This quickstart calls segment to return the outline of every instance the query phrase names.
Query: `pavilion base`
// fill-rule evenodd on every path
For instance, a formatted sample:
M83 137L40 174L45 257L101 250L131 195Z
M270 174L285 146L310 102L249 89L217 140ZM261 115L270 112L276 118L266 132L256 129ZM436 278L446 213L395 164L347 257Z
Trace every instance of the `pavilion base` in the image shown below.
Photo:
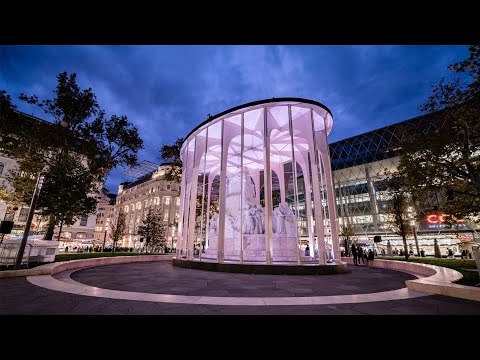
M280 263L271 265L256 263L231 263L227 262L223 263L208 261L189 260L173 258L173 265L178 267L211 271L236 273L259 274L286 275L318 275L341 274L347 272L347 263L343 262L337 263L339 264L333 263L323 265L315 264L305 264L299 265L296 263Z

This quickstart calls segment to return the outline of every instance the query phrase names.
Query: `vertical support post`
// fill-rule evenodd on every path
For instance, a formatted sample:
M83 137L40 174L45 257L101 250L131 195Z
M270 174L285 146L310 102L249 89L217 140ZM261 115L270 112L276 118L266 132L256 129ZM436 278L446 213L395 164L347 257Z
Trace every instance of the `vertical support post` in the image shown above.
M211 190L213 182L215 177L213 173L209 172L208 176L207 193L207 204L206 225L207 228L206 233L206 248L208 249L210 245L210 241L209 236L210 236L209 231L210 209L211 197Z
M365 165L365 172L367 183L367 187L369 195L372 218L375 232L378 232L378 206L376 201L375 192L375 188L374 188L372 180L370 176L368 165Z
M37 179L28 215L23 236L18 250L14 268L16 270L20 269L25 249L28 239L28 237L35 209L43 181L43 175L40 173L37 174Z
M241 138L240 161L241 179L240 200L240 228L239 232L240 236L240 263L243 264L243 252L244 248L243 241L243 222L244 216L243 211L244 211L243 207L244 189L243 187L244 183L244 173L243 164L244 142L244 114L242 111L241 118Z
M219 217L218 238L217 242L218 246L217 253L217 260L220 264L224 262L224 245L225 227L226 185L226 177L227 159L228 149L225 148L225 141L224 120L221 120L221 141L222 145L221 154L220 180L219 199Z
M190 194L189 209L188 224L187 247L187 260L192 260L194 257L195 233L196 217L196 210L198 182L198 171L199 163L197 154L197 138L196 135L192 141L194 141L193 152L193 162L191 167L192 175L190 185Z
M323 157L323 164L325 175L325 182L327 195L328 205L328 211L330 226L332 242L334 257L335 262L341 262L341 257L339 245L338 231L338 227L336 215L336 202L334 190L334 186L330 160L326 122L324 117L324 133L325 135L323 139L319 139ZM327 114L324 116L328 116L328 112ZM328 159L328 161L324 160Z
M202 173L202 190L201 213L200 236L201 241L199 253L199 260L201 261L202 252L204 247L204 241L206 243L206 237L204 233L204 227L207 233L207 226L208 222L204 223L204 211L205 195L206 161L206 156L208 140L208 126L205 131L205 146L203 152L204 159Z
M272 255L272 245L271 241L272 235L272 191L271 176L270 153L270 138L268 130L267 121L267 107L264 107L264 176L264 184L265 192L264 190L265 202L265 240L266 260L266 264L272 264L273 260Z
M319 179L320 168L319 163L318 152L314 122L313 113L313 109L309 109L311 110L311 125L313 141L313 145L312 168L312 177L314 198L315 216L315 225L317 234L318 252L318 258L319 264L325 264L325 255L324 222L323 212L320 192L321 190Z

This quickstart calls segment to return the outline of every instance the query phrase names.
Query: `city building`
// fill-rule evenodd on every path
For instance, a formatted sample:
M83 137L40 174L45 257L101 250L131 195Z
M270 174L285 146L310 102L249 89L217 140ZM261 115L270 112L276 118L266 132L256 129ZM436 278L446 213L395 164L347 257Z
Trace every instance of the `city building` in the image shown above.
M168 164L162 164L157 168L140 177L136 180L131 182L125 182L119 185L114 212L114 216L116 219L121 208L126 215L126 233L118 243L117 247L124 247L133 248L137 250L143 247L138 231L138 227L142 225L145 215L150 207L155 211L162 211L163 223L166 229L166 246L169 248L176 248L176 230L178 222L180 203L180 184L165 180L165 171L171 166Z
M355 232L354 240L373 247L374 236L379 236L382 241L375 245L380 249L386 250L388 240L394 249L403 249L403 242L400 236L396 234L386 211L388 198L388 194L384 181L386 171L392 173L397 172L401 151L400 144L403 136L409 133L426 129L427 133L441 130L446 125L441 118L432 113L410 119L330 144L330 152L336 196L338 220L340 226L351 224ZM476 225L460 220L453 229L442 223L442 213L428 213L422 221L417 221L413 208L408 209L412 224L415 228L420 247L428 255L434 255L434 238L438 241L442 254L446 254L448 246L457 254L461 253L460 242L471 243L475 234ZM413 234L406 240L410 247L416 255L415 243Z
M104 190L101 194L97 205L96 218L95 230L94 235L94 241L95 245L101 245L102 247L110 242L108 236L109 226L114 214L114 208L116 201L116 194L109 194Z
M68 245L71 249L76 246L89 245L93 244L94 235L97 215L94 213L80 217L72 226L63 226L59 247L63 250ZM6 239L10 238L20 238L24 231L29 210L30 204L24 204L17 206L11 206L0 200L0 219L12 220L14 223L12 233L6 236ZM7 181L6 177L9 171L17 168L17 161L13 158L7 157L3 154L0 154L0 186L11 192L13 186ZM46 229L48 219L37 215L34 215L30 231L30 235L34 237L42 237ZM23 121L27 124L32 123L36 123L42 126L52 124L40 118L18 111L15 111L18 116L19 121ZM59 227L55 226L53 239L57 241L58 235ZM97 184L101 188L102 184Z

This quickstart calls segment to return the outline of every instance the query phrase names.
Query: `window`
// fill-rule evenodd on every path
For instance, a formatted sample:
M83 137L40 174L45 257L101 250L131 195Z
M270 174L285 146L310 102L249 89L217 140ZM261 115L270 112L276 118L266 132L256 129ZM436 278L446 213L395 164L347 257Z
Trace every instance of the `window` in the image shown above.
M164 201L165 205L169 205L170 203L170 197L165 197Z
M82 215L80 221L80 226L85 226L87 225L88 215Z
M171 190L171 184L167 184L166 186L166 190L169 191Z
M1 175L4 169L4 163L0 162L0 173Z
M18 218L18 221L21 222L26 222L29 210L29 208L21 208L20 211Z
M180 204L180 199L178 196L176 199L176 206L179 206Z
M168 212L165 212L164 215L163 221L168 221L168 214L169 216Z

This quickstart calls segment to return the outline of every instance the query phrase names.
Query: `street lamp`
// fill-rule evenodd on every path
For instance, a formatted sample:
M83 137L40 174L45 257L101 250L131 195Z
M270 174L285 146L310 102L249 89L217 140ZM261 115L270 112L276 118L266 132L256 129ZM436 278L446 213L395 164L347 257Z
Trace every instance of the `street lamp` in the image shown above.
M17 256L14 268L16 270L20 269L24 252L28 238L29 233L32 222L35 209L38 199L41 188L43 184L44 179L44 175L37 173L37 179L34 192L31 203L24 232L17 255Z
M105 247L105 245L107 233L109 229L109 226L110 218L109 216L106 220L105 227L104 237L103 241L102 252L104 251Z
M14 268L16 270L20 269L22 260L31 226L36 206L44 179L44 175L40 172L37 174L37 178L35 187L34 192L30 206L29 212L28 214L24 232L17 255ZM61 127L66 128L70 125L66 120L62 120L60 124Z

